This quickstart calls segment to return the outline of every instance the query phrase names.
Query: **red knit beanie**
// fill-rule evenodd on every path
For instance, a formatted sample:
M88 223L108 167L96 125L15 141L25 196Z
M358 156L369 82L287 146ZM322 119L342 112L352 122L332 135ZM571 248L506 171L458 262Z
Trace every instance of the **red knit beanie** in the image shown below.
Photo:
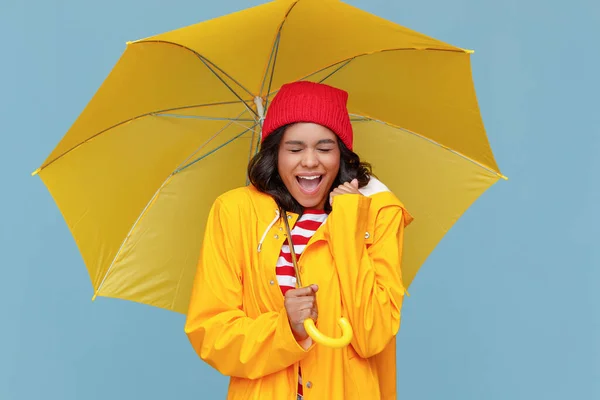
M347 108L348 92L323 84L306 81L299 81L291 83L284 84L273 99L268 108L262 129L262 141L275 130L288 124L299 122L312 122L326 127L333 131L351 151L353 147L353 132Z

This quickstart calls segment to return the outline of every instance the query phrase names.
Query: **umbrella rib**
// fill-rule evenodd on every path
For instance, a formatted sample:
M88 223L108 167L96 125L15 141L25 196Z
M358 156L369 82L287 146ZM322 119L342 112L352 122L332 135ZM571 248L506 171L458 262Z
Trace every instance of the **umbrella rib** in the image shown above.
M265 68L265 72L261 86L260 93L262 96L262 91L266 82L267 77L271 68L271 62L273 58L274 53L278 48L282 30L290 14L298 2L300 0L295 0L290 6L283 17L281 22L273 39L273 43L271 47L271 53L269 59ZM271 77L271 82L273 77L274 69L274 62L273 65ZM269 87L267 94L271 91Z
M343 62L342 63L342 64L329 74L320 80L319 83L322 83L329 78L352 62L355 58L352 58Z
M237 83L234 79L218 67L213 63L206 59L202 56L200 54L196 53L200 60L231 92L233 94L241 101L242 101L247 108L251 112L258 117L258 114L250 107L246 103L230 85L218 74L209 66L209 63L220 71L233 81ZM240 85L243 89L247 91L247 90ZM249 92L248 92L251 96L253 95Z
M207 157L213 154L234 141L238 139L249 131L254 129L259 123L256 123L250 127L245 128L242 132L236 135L224 143L220 145L187 164L175 170L173 173L174 174L178 173L186 169Z
M271 74L267 90L268 94L271 90L273 80L276 66L278 52L279 48L280 38L280 33L279 33L275 44L273 61L273 65L271 70ZM269 101L268 95L265 101L265 109L267 109Z
M266 65L258 97L262 96L267 77L269 74L269 70L271 70L271 75L269 81L269 85L267 89L267 94L264 109L268 107L269 99L268 94L271 90L275 69L281 36L281 33L287 19L299 0L297 0L289 7L279 25L272 44L269 59ZM259 115L258 123L259 131L257 142L255 148L255 155L258 153L260 144L260 132L262 129L261 117ZM250 145L248 157L248 161L250 162L252 154L256 132L254 132ZM247 177L246 183L249 184L249 177Z
M249 130L254 128L256 124L251 127L246 129L236 136L197 159L186 165L182 166L184 164L194 156L197 152L230 126L233 122L229 122L210 138L206 141L188 157L183 162L179 164L177 168L170 173L155 192L139 215L122 242L97 289L96 288L92 300L95 300L109 275L122 251L138 225L154 202L157 197L166 184L171 180L173 176L211 154L224 147L228 144L239 138ZM247 111L245 109L244 111L241 115Z
M65 156L79 147L107 132L122 125L126 124L135 120L154 115L167 112L174 111L205 107L239 104L241 101L231 101L229 102L224 102L210 103L186 106L172 108L154 111L149 112L135 116L117 123L93 135L81 142L75 145L44 165L43 165L31 174L33 175L38 174L42 169L46 168L61 158ZM247 101L242 101L244 103L251 101Z
M195 119L213 121L231 121L235 123L238 122L256 122L256 119L244 119L221 117L214 117L198 115L175 114L171 113L152 113L153 116L173 118L190 119ZM244 110L245 113L248 110Z
M177 43L165 40L158 40L152 39L150 40L142 40L130 43L132 45L142 43L151 43L166 44L175 46L180 47L191 52L197 56L204 64L208 68L222 81L222 78L211 68L207 64L207 63L211 65L218 70L232 81L252 97L254 97L254 94L239 82L209 59L196 51L187 46ZM231 90L233 94L240 98L235 91L227 84L223 82Z
M320 81L321 83L325 80L329 78L334 74L338 72L352 61L359 58L387 52L404 51L439 51L463 53L471 54L473 51L436 48L393 48L381 49L359 54L339 60L299 78L292 80L293 81L300 81L305 80L315 75L339 64L344 64ZM267 94L267 98L277 93L278 89Z
M273 43L268 61L266 66L259 93L259 97L263 95L263 92L266 81L269 74L269 70L271 70L271 75L269 81L264 109L266 109L269 102L269 98L268 94L270 93L274 75L279 46L281 39L281 33L287 19L299 0L293 2L286 12L277 30ZM258 153L260 144L260 132L262 129L262 123L260 116L258 122L259 128L259 132L257 142L255 148L255 155ZM250 145L248 159L251 159L256 132L254 132ZM246 183L249 184L249 177L247 177Z
M249 166L251 159L252 161L252 152L255 140L257 136L256 131L256 126L260 124L256 124L253 128L253 131L248 152L248 163L247 163ZM250 179L247 173L246 176L246 185L250 184ZM258 147L259 143L257 143L257 148L256 148L258 151Z
M505 180L508 180L508 178L499 172L451 148L418 133L402 127L364 115L353 113L349 113L350 116L359 118L358 122L368 122L370 121L385 125L390 127L415 136L421 139L425 140L434 145L442 148L453 153L458 156L499 177Z
M303 81L307 79L336 65L343 64L337 68L331 73L318 82L323 83L327 79L347 65L357 57L355 56L350 58L339 61L320 69L310 73L310 74L303 77L297 80ZM267 98L277 93L279 89L274 91L267 94Z
M272 48L266 70L262 80L260 91L261 96L262 95L269 71L271 69L271 65L276 49L278 49L278 45L280 38L280 32L278 32L276 36L276 38Z
M142 43L164 44L171 45L190 51L225 85L229 89L231 93L244 103L253 114L257 115L255 111L247 105L241 97L212 67L216 69L232 81L252 97L255 97L248 89L217 65L201 54L187 46L174 42L163 40L141 40L136 42L132 42L131 45Z
M203 148L221 133L226 129L230 127L232 124L236 122L236 121L231 120L226 124L212 136L209 138L204 142L193 152L184 160L177 166L176 170L180 168L181 166L185 164L191 159ZM238 113L238 117L240 117L247 112L247 110L243 110L239 115ZM243 124L239 124L243 127L246 128Z
M203 115L192 115L184 114L162 113L152 113L153 116L164 117L180 118L185 119L198 119L202 120L223 121L230 121L251 122L256 122L256 119L243 119L228 117L214 117ZM245 109L244 112L248 112Z

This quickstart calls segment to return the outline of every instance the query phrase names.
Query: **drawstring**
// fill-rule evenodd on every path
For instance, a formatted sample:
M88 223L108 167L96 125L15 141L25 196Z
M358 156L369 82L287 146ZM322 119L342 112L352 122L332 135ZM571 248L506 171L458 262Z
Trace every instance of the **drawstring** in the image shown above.
M257 248L257 252L259 252L261 251L262 243L263 243L266 236L275 223L276 223L280 216L280 214L279 210L275 210L276 214L276 215L272 221L268 226L264 232L262 238L261 238Z

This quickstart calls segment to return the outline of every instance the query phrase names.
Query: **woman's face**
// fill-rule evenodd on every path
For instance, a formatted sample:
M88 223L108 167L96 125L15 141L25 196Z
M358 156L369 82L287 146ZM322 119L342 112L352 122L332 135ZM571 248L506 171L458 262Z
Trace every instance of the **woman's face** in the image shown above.
M340 152L336 135L326 127L312 123L297 123L288 127L285 131L279 146L278 159L278 172L290 194L306 209L324 209L325 203L328 199L331 186L335 180L340 166Z

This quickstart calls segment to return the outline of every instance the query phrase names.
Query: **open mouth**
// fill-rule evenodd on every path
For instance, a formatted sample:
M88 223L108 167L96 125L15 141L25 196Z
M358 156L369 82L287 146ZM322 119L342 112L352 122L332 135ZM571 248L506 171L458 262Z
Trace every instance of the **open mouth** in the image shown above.
M323 176L321 175L314 175L310 176L296 176L299 185L301 190L307 194L314 194L318 189L322 180Z

